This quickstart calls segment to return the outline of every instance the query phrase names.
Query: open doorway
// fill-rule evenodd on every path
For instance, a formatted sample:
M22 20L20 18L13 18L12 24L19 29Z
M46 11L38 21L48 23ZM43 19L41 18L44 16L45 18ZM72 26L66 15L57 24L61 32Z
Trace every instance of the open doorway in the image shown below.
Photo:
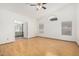
M15 38L22 37L24 37L23 25L24 24L21 24L15 23Z
M15 24L15 38L28 38L28 26L27 22L20 21L16 21Z

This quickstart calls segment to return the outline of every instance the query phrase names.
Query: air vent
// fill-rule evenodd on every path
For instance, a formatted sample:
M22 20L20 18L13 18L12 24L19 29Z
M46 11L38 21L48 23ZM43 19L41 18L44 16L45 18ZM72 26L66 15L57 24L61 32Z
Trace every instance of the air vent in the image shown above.
M50 21L57 21L59 19L55 16L52 16L50 19Z
M58 19L56 18L51 18L50 21L56 21Z

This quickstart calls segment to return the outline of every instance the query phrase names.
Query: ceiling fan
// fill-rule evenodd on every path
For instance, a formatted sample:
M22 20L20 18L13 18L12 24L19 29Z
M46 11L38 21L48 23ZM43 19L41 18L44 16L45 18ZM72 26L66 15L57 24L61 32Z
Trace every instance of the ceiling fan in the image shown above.
M31 3L30 6L35 6L37 10L40 10L41 8L45 10L46 9L47 9L44 5L48 3Z

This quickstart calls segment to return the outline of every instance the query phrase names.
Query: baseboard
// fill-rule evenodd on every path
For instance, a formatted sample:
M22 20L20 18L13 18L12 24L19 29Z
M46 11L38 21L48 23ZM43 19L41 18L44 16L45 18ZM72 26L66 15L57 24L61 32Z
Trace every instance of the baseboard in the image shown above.
M79 45L79 41L76 41L78 45Z
M64 40L55 38L46 37L40 36L35 36L38 37L48 39L58 40L61 41L67 42L76 43L74 44L79 45L79 42L73 41Z
M39 38L40 37L41 38L50 39L62 41L66 42L70 42L74 43L79 46L79 42L75 41L71 41L65 40L54 38L47 37L41 36L33 36L35 37L31 37L27 39Z
M17 37L19 38L15 38L15 40L20 39L27 39L29 38L21 37Z
M16 41L14 40L11 41L1 42L0 45L5 44L11 43Z
M40 36L35 36L33 37L29 37L28 39L36 38Z

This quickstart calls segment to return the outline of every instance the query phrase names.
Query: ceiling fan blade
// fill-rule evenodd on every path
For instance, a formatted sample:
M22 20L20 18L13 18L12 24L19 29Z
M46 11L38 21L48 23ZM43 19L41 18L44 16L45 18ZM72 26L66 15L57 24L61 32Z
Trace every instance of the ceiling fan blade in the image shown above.
M48 3L42 3L43 5Z
M29 6L37 6L33 4L32 4Z
M46 9L46 7L42 6L43 9Z

